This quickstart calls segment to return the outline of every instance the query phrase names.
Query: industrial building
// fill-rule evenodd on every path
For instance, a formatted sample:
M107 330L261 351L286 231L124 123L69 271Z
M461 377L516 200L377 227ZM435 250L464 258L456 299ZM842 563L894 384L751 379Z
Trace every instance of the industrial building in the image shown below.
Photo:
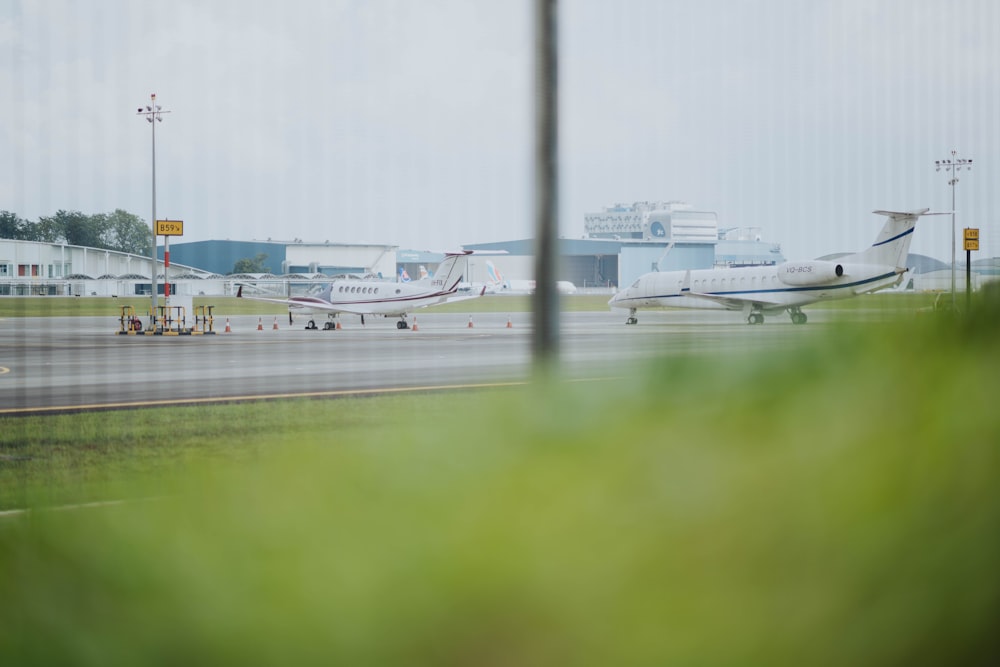
M66 244L0 239L0 295L72 295L121 296L151 293L151 274L152 262L150 257L114 251ZM174 265L170 275L171 283L177 284L223 278L202 269L185 265ZM163 292L163 263L159 261L157 269L159 277L159 292Z

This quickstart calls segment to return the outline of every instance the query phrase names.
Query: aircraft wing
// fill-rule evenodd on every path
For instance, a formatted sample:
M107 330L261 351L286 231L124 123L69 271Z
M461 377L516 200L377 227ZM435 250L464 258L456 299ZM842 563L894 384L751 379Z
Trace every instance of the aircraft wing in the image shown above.
M244 299L265 302L281 304L291 308L299 308L319 310L334 312L355 312L335 305L317 297L308 296L287 298L276 298L242 295L243 285L239 285L238 291L236 297Z
M454 296L444 298L438 303L429 305L440 305L446 303L451 303L478 298L482 296L486 293L488 286L484 285L479 293Z
M783 304L777 301L759 298L759 296L752 298L733 295L719 295L689 291L685 294L691 297L703 299L717 303L730 310L742 310L748 305L756 305L766 309L773 306L783 308Z

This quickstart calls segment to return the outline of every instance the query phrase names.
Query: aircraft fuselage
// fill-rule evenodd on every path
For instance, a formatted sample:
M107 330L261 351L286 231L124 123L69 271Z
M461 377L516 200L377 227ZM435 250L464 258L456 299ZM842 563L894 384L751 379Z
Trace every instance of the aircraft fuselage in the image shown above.
M613 307L646 309L668 307L730 310L741 310L749 303L757 304L761 310L781 310L822 300L845 298L898 285L903 273L893 267L843 264L816 260L811 262L788 262L773 266L645 273L629 287L618 292L608 304Z

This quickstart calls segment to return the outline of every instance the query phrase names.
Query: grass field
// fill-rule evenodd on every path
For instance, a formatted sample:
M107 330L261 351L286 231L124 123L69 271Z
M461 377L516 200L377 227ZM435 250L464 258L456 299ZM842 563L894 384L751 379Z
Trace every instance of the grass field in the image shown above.
M835 326L802 349L752 357L655 359L621 374L630 380L580 384L551 381L493 391L0 419L0 509L32 509L0 515L0 651L4 664L179 664L702 665L995 664L1000 657L995 627L1000 614L1000 412L995 405L1000 386L1000 298L993 292L960 320L928 316L862 326Z

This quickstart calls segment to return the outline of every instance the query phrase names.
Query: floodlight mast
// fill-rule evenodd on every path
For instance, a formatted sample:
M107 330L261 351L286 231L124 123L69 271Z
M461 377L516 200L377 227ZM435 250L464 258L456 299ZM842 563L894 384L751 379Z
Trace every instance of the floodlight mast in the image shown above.
M161 106L156 103L156 93L150 95L150 103L144 107L138 108L137 115L144 116L151 125L152 133L152 205L151 228L152 233L151 250L152 267L151 271L152 283L151 308L150 313L151 323L155 331L156 316L158 301L157 266L156 217L156 170L155 147L155 128L157 122L162 122L162 114L171 112L167 110L163 110ZM165 283L168 278L165 274Z
M951 186L952 194L951 217L951 283L952 311L956 309L956 277L955 273L956 259L956 191L955 187L959 181L957 174L963 167L971 171L973 159L958 158L957 151L951 150L951 159L935 160L936 171L946 171L950 173L951 177L947 183Z

